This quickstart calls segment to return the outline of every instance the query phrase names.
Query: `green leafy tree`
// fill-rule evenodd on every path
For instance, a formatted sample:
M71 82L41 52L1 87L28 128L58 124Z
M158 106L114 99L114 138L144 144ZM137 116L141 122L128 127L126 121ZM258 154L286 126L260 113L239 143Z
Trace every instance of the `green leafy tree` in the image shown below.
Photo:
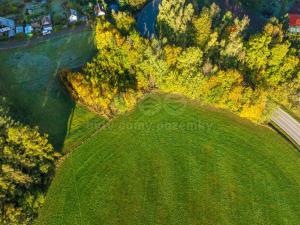
M135 105L138 99L153 89L157 89L167 92L179 93L214 106L227 109L241 116L256 121L267 118L270 99L280 102L289 108L297 109L299 88L299 57L296 51L284 35L283 27L277 20L273 19L267 24L262 32L246 38L245 32L249 23L248 17L237 18L230 12L225 12L222 16L218 7L214 4L203 9L198 15L188 1L182 0L177 1L163 0L158 17L158 23L159 37L150 40L140 37L132 25L132 19L126 13L115 15L115 22L100 21L97 25L95 42L99 51L92 61L86 65L80 73L67 72L64 77L67 85L77 99L97 111L111 116L126 111Z
M209 40L213 32L213 22L216 17L218 17L219 13L220 13L220 9L216 4L212 4L208 9L208 7L204 7L198 16L194 16L193 23L194 28L195 32L195 40L196 44L200 46L201 48L205 47L205 46Z
M135 20L133 16L132 16L127 12L119 12L117 13L113 13L113 17L115 21L116 25L116 26L119 30L121 32L124 34L129 34L130 31L132 31L135 25Z
M37 214L38 209L44 201L44 196L43 192L49 183L54 170L55 161L59 158L59 154L55 152L52 146L48 143L47 136L39 134L38 128L31 128L15 121L9 115L9 110L2 102L0 105L0 188L0 224L8 225L15 224L21 224L28 225Z
M166 37L171 43L178 44L186 46L191 42L192 36L192 22L194 11L193 5L184 0L172 1L174 0L163 0L159 8L159 13L157 19L157 24L159 32L161 38Z

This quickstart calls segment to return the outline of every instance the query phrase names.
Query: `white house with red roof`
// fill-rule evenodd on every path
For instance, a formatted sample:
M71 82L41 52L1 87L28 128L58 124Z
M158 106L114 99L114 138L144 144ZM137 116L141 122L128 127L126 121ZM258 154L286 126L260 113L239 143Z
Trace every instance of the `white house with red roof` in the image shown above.
M293 6L289 13L289 32L292 33L296 34L300 34L300 1Z

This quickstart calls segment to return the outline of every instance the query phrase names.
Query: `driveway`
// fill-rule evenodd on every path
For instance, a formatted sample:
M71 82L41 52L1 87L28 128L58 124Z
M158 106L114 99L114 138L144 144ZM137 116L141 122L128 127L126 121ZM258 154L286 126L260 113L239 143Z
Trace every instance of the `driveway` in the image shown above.
M283 110L279 108L280 109L275 110L271 118L271 120L285 132L289 137L293 139L295 143L297 143L300 147L300 123L295 119Z

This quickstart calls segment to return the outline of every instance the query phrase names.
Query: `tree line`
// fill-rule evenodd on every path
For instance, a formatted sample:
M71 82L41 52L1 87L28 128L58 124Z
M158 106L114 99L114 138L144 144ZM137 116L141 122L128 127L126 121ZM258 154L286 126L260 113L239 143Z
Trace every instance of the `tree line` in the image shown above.
M95 41L98 53L80 72L64 71L61 76L74 97L91 108L105 115L110 116L121 113L133 107L139 98L146 93L156 89L167 92L179 93L207 104L225 109L256 122L261 122L267 119L270 111L278 102L292 110L299 110L300 73L299 68L299 52L288 37L283 26L276 18L272 18L265 26L262 32L251 36L247 35L247 28L250 22L249 17L237 18L230 11L223 13L215 3L198 11L193 4L185 0L162 0L157 21L157 35L149 40L140 36L135 27L135 18L128 12L121 12L114 14L111 21L99 20L96 26Z
M39 207L43 204L44 200L45 192L50 182L55 166L55 162L59 157L59 153L55 152L51 144L48 144L47 135L41 135L37 127L32 128L17 121L11 117L11 113L4 98L0 96L0 224L7 225L25 225L30 224L37 214Z

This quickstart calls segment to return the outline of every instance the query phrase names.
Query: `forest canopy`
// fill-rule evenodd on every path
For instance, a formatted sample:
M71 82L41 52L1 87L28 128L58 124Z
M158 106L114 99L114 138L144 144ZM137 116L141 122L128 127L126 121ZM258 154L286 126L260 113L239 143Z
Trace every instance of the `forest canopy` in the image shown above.
M275 104L279 103L292 110L299 110L299 92L300 88L299 53L287 36L282 24L274 18L269 21L262 32L248 37L246 33L250 20L247 16L240 18L235 17L230 11L222 13L219 7L215 4L196 11L193 5L185 0L176 1L168 0L162 0L157 21L157 36L148 40L140 36L134 27L134 19L129 13L125 13L123 19L119 19L115 14L113 22L99 20L96 27L95 43L99 51L92 61L85 66L81 72L63 71L62 77L75 98L97 111L105 115L110 116L123 112L133 107L138 99L148 92L155 90L178 93L199 100L203 103L229 110L243 117L259 122L266 120L269 112Z
M50 182L52 175L54 171L55 163L59 156L54 150L51 144L48 143L47 136L40 134L38 128L32 128L14 120L4 98L0 96L0 224L8 225L18 224L22 225L29 224L37 214L39 207L43 204L45 191Z

